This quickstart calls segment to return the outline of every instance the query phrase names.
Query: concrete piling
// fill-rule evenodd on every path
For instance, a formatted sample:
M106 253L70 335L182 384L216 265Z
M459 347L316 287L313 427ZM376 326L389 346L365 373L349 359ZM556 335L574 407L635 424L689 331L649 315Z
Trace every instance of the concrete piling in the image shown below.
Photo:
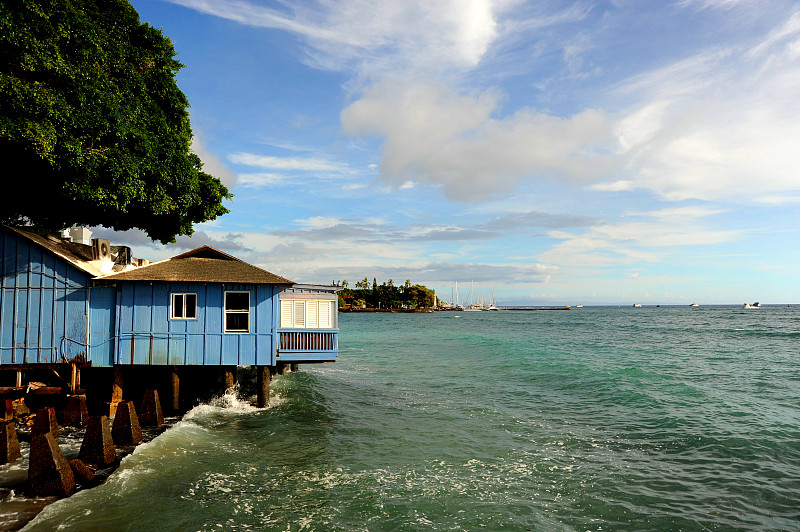
M75 426L80 427L85 425L88 421L88 409L85 395L73 395L68 397L67 396L66 406L63 419L66 426Z
M29 470L29 488L32 495L39 496L69 496L75 489L75 479L71 468L51 432L47 432L42 435L33 436L31 443Z
M0 465L13 462L22 455L21 454L18 438L17 437L15 423L13 419L6 421L0 421Z
M164 423L164 419L158 394L158 391L154 389L146 390L144 396L140 410L140 426L149 427L161 427Z
M112 439L116 445L136 445L142 442L142 434L133 402L127 401L123 401L118 405L112 428Z
M86 485L94 480L95 476L93 472L84 462L79 459L73 459L68 462L76 482Z
M88 426L81 447L78 457L82 462L105 467L115 462L117 457L116 450L112 437L111 430L107 416L93 416L89 419Z
M0 399L0 421L9 421L14 419L14 415L13 399Z
M58 438L59 434L59 426L56 417L55 409L52 407L46 407L38 410L32 429L31 436L33 440L37 436L49 433L53 435L53 438Z
M261 408L266 407L269 403L269 398L271 375L271 370L270 366L257 366L257 406Z

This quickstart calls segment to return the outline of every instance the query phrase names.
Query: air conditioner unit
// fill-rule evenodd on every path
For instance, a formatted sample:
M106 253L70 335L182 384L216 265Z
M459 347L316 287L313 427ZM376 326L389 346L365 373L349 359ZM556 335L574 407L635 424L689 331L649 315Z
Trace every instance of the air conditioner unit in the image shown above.
M111 261L111 249L109 240L100 238L92 238L92 259L94 260Z
M127 265L131 264L132 260L132 255L131 248L126 246L117 246L117 254L114 260L115 264L120 265Z

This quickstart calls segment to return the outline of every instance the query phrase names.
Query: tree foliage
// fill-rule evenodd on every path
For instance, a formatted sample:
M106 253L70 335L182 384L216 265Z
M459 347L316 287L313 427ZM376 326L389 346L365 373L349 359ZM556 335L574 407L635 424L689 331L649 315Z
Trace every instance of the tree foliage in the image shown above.
M361 281L357 282L354 289L345 288L339 292L340 298L354 307L358 308L365 305L371 308L391 309L396 308L429 308L435 305L435 292L427 287L417 284L412 285L410 280L406 280L404 286L395 286L392 279L379 285L375 278L371 289L366 277Z
M28 223L43 229L54 230L73 225L102 225L120 230L139 227L155 240L170 242L178 234L192 234L192 224L210 220L229 211L221 203L232 196L220 180L202 171L201 159L190 152L191 134L187 99L177 86L175 75L181 67L171 42L161 31L139 21L138 13L126 0L16 0L0 2L0 155L6 168L0 221L13 224Z

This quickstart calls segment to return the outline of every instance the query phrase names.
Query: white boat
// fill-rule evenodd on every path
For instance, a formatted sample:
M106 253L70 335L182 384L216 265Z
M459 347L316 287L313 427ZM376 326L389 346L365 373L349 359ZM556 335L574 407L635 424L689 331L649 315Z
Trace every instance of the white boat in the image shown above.
M695 303L693 303L688 306L692 307L699 307L699 304Z
M634 303L633 306L635 308L642 308L642 304L638 303Z
M473 297L474 281L472 281L469 294L468 299L471 303L463 310L466 312L480 312L486 309L481 304L473 302Z
M579 304L575 305L575 308L583 308L583 305L582 304Z
M486 310L491 311L499 311L499 309L496 305L496 302L494 296L493 288L492 286L491 302L489 306L488 306Z
M752 309L761 308L761 306L760 302L754 302L753 304L745 303L743 306L743 308L748 309Z

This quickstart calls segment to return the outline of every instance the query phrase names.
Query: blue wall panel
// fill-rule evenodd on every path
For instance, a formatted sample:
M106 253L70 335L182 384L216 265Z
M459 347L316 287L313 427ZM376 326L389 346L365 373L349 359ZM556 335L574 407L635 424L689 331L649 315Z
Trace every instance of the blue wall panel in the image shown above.
M238 365L250 365L255 364L256 359L255 352L257 334L248 334L246 335L239 335L239 354Z
M198 334L191 334L187 336L186 345L186 364L191 365L203 365L204 361L205 338L204 335Z
M218 365L222 364L222 344L223 334L205 334L204 361L204 365Z
M225 334L222 338L222 365L238 365L239 343L239 337L243 335L235 334Z
M107 367L113 365L114 353L114 341L116 321L115 317L116 297L116 289L112 287L95 287L90 290L91 313L90 318L90 349L89 358L94 366Z
M13 353L12 349L13 345L14 321L14 300L15 290L3 288L1 296L3 301L0 304L0 312L2 312L2 317L0 320L0 346L3 346L0 350L0 363L5 364L9 364L13 363Z
M89 275L25 239L5 230L0 230L0 251L2 255L0 262L0 343L0 364L28 364L56 362L65 358L69 359L86 351L88 319L88 293Z

